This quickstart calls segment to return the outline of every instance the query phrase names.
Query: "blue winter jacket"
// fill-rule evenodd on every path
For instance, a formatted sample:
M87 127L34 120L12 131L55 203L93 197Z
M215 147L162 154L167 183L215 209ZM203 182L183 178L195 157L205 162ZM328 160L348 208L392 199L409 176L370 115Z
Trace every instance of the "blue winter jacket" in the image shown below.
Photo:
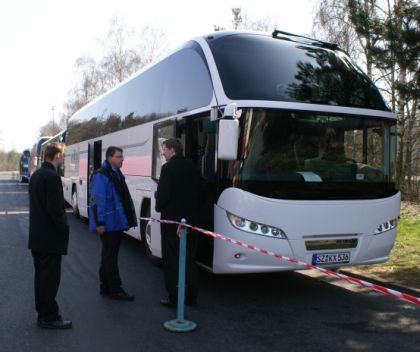
M102 173L96 172L92 175L91 184L90 202L89 213L89 230L96 233L96 227L101 225L105 226L105 232L110 232L115 231L126 230L130 228L120 197L111 179ZM102 167L106 167L105 160ZM121 174L120 172L120 177L125 177Z

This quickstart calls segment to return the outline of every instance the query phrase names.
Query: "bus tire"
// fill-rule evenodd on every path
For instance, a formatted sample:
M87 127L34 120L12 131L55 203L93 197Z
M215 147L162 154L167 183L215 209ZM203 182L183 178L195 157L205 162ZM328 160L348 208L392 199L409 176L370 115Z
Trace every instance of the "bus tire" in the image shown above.
M140 220L140 231L141 239L144 245L145 251L147 257L152 263L156 265L160 265L161 263L161 259L153 255L151 249L151 241L152 237L151 230L151 221L149 220ZM150 205L146 205L145 207L142 207L141 217L150 217Z
M73 213L76 218L80 218L80 214L78 206L78 200L77 193L76 189L73 189L72 196L72 205Z

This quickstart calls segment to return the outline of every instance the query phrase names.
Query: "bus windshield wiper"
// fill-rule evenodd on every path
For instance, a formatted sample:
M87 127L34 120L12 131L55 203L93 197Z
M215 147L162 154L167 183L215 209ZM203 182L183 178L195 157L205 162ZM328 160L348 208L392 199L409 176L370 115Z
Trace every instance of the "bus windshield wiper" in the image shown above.
M309 40L312 45L318 46L333 50L337 50L339 46L335 43L331 43L312 38L287 32L278 30L274 30L272 33L272 37L276 39L281 39L285 40L294 41L290 37L302 38L303 39Z

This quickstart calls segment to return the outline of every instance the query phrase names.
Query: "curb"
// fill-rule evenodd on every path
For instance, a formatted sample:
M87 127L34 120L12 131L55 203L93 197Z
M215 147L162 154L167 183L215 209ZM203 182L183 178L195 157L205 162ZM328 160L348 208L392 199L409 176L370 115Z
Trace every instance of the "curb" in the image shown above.
M367 277L350 271L344 270L338 270L338 272L343 274L345 275L352 276L358 279L363 280L389 288L403 293L417 297L420 297L420 290L418 289L402 285L396 284L378 279L370 277Z

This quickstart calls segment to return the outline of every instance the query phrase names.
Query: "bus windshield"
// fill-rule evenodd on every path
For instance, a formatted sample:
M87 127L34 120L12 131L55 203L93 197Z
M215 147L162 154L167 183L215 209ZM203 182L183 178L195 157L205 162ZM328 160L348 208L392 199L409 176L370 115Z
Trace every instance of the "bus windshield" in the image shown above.
M315 113L262 109L247 109L241 120L241 132L238 161L227 163L223 169L225 173L223 178L234 186L265 197L292 199L358 199L386 197L396 193L394 178L396 139L395 121L384 119L360 116L348 117Z
M276 39L267 36L247 34L235 34L208 41L217 66L226 96L233 100L264 100L297 102L367 108L388 111L389 110L378 90L370 80L358 67L353 64L346 54L339 50L334 51L329 49L288 41Z

